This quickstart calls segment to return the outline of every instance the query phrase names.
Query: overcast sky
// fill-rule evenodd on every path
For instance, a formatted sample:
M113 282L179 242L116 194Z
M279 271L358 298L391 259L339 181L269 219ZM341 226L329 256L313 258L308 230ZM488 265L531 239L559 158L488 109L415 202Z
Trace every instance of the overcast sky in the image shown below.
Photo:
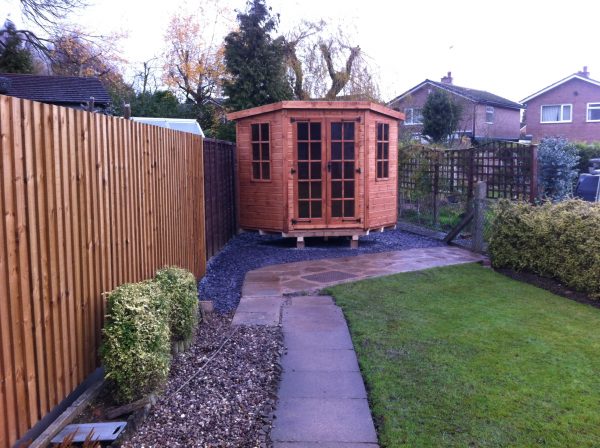
M438 81L446 72L451 71L456 85L484 90L518 101L544 87L587 66L593 78L600 79L600 53L597 42L599 5L592 1L574 0L567 1L507 0L498 1L440 0L395 1L391 0L267 0L268 4L281 15L280 31L284 32L303 19L312 20L324 19L333 24L340 24L353 36L380 75L380 86L384 100L389 100L427 78ZM192 6L198 2L181 0L95 0L93 5L82 12L77 20L102 32L117 30L129 31L124 43L124 55L133 65L149 59L160 52L164 45L163 36L170 16L183 8ZM244 8L245 0L220 0L232 9ZM0 0L6 4L12 0Z

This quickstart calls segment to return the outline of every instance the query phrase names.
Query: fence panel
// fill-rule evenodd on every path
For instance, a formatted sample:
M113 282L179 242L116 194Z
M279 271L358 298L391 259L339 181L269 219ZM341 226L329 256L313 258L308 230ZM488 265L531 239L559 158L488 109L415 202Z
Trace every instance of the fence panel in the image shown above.
M439 150L422 147L410 147L400 152L399 173L399 218L443 230L448 230L458 223L469 201L473 198L474 184L478 181L485 181L487 186L486 195L488 199L534 200L537 194L536 187L537 168L536 147L510 142L492 142L475 147L464 149Z
M204 191L202 139L197 136L101 115L0 96L0 448L9 447L67 395L98 366L97 350L100 343L105 308L102 294L125 282L134 282L149 278L163 265L175 264L190 270L198 278L205 273Z
M204 178L206 199L205 203L206 223L205 231L206 235L206 255L208 259L218 252L236 232L237 228L236 219L235 180L235 145L230 142L206 138L204 142Z

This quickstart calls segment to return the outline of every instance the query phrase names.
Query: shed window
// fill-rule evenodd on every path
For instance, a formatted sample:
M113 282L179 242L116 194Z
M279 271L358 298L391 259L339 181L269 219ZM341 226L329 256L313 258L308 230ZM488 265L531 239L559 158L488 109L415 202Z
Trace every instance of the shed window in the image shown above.
M556 105L541 105L541 118L540 122L543 123L571 122L571 114L572 104L560 104Z
M251 125L252 166L252 180L270 180L270 134L269 123L256 123Z
M600 121L600 103L588 103L587 108L587 121Z
M377 179L389 179L389 123L377 123L377 159L376 163L377 175Z
M486 123L488 124L492 124L494 123L494 119L495 111L494 107L490 106L486 106Z

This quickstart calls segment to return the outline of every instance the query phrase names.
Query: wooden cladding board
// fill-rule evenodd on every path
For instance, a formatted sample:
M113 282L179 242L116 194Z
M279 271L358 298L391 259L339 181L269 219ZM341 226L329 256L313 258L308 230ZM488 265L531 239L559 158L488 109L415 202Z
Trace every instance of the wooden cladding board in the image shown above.
M151 278L157 269L166 265L177 265L192 271L198 279L205 271L204 206L204 193L202 139L197 136L111 117L8 97L0 97L0 448L9 447L64 398L98 366L97 350L100 344L105 308L103 294L121 284Z

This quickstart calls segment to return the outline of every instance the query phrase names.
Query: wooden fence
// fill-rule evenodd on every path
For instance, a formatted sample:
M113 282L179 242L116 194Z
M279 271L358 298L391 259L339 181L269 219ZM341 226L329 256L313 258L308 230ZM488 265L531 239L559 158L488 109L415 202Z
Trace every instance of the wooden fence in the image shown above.
M204 206L204 196L202 142L200 137L112 117L0 96L0 448L9 447L67 395L98 366L97 351L99 345L104 312L103 293L121 284L152 277L158 267L174 264L187 268L200 278L205 269Z
M235 191L235 152L236 148L233 143L206 138L204 142L204 173L206 225L205 229L206 239L206 253L208 259L217 253L237 231Z

